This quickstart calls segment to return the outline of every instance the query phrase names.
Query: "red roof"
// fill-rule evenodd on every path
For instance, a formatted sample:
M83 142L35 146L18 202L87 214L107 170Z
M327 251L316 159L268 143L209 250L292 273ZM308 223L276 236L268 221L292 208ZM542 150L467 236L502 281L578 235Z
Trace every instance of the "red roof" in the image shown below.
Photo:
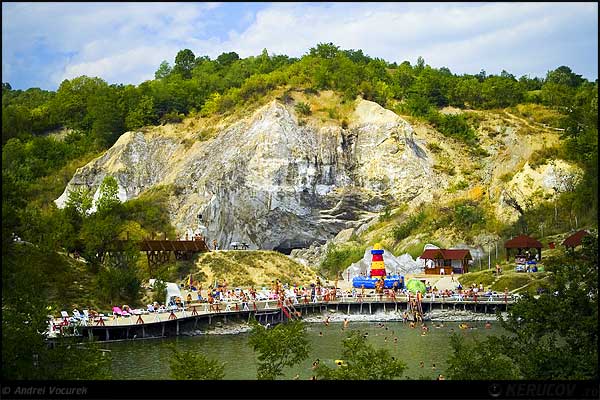
M565 239L562 244L567 247L576 247L580 245L582 241L582 238L590 234L585 230L580 230L572 235Z
M436 259L455 260L472 259L471 255L469 250L465 249L426 249L420 257L422 259Z
M506 241L504 247L507 248L541 248L543 247L541 243L535 239L530 237L526 235L520 235L510 240Z

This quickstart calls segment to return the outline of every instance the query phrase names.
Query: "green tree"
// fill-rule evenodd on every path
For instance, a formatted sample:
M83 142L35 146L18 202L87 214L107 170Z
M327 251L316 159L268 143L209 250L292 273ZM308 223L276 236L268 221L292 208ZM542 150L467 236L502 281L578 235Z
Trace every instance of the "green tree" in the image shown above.
M236 61L240 59L238 54L235 52L229 52L227 53L223 53L218 56L216 60L221 66L226 67L231 65Z
M86 216L93 205L93 196L90 189L84 186L80 186L80 187L74 190L69 191L67 200L65 203L65 208L72 209L81 216Z
M93 98L98 91L107 89L108 85L105 81L97 77L93 78L86 76L82 76L69 80L64 80L59 87L54 98L51 103L52 110L57 116L68 127L75 129L89 130L92 126L93 120L92 116L88 114L88 108L89 100Z
M191 50L187 49L183 49L178 52L175 59L175 64L173 68L173 72L179 74L185 79L190 79L192 76L192 70L195 64L195 55Z
M166 78L171 74L172 70L169 64L166 60L163 60L155 73L155 79L162 79Z
M557 259L546 261L546 268L552 272L548 290L539 295L533 296L527 293L509 308L507 318L497 315L507 334L470 345L464 344L457 338L452 339L453 352L448 361L449 366L448 375L455 379L512 379L516 378L542 380L558 379L563 380L598 379L598 248L597 235L584 237L581 251ZM500 366L497 371L493 371L496 365Z
M569 257L557 260L555 265L546 265L554 274L553 283L548 291L537 297L527 294L509 309L507 318L502 320L502 326L513 336L503 338L503 352L511 356L518 365L525 379L598 379L598 246L597 235L584 238L582 251Z
M338 54L339 50L339 46L337 46L332 43L320 43L315 47L309 49L309 54L312 56L321 58L326 59L332 59Z
M406 364L402 361L394 358L388 349L377 349L372 345L367 342L366 338L357 331L351 331L342 342L343 349L340 359L344 361L340 366L330 367L321 362L316 369L316 374L319 379L332 380L390 380L400 378L406 368Z
M568 86L573 88L578 86L584 82L584 80L581 75L578 75L572 72L570 68L566 66L561 66L556 69L552 71L548 71L546 78L546 83L553 83Z
M119 197L118 198L119 186L117 180L113 176L107 175L103 180L99 188L99 196L95 204L98 212L101 213L105 213L111 210L117 205L121 203Z
M178 380L222 380L225 374L224 370L226 363L210 359L203 355L192 351L179 351L174 345L170 346L172 351L172 355L169 361L171 378Z
M257 357L258 361L257 378L261 380L273 380L282 375L284 367L290 367L299 363L307 358L309 354L310 344L306 336L306 328L303 322L298 320L277 324L274 328L267 328L254 321L249 339L249 343L252 347L254 351L258 353Z
M329 277L333 279L337 276L346 268L353 263L359 261L364 256L365 246L358 246L350 244L339 245L332 244L327 248L327 252L320 265L321 271Z
M495 337L491 337L482 342L475 339L473 343L467 343L464 338L456 334L452 334L450 338L450 343L452 350L452 354L448 360L448 366L445 373L449 379L458 380L513 380L521 377L518 367L515 363L508 355L502 354L503 349L501 345Z
M103 87L95 91L94 95L88 99L87 110L87 117L91 122L91 133L102 146L111 146L125 130L125 113L119 101L119 95L118 90L114 87Z
M43 333L48 327L47 314L52 311L49 307L49 292L56 289L53 277L65 270L64 260L50 250L58 245L52 237L47 237L44 243L40 242L33 244L29 243L3 242L2 261L2 378L12 380L33 379L37 380L54 379L110 379L111 373L110 356L103 356L95 344L80 346L66 338L60 341L57 346L50 348L46 342ZM3 206L3 234L6 223L14 223L14 219L8 217Z
M154 101L152 97L147 95L143 95L140 100L133 110L129 111L128 115L126 117L125 121L126 129L130 130L142 127L148 125L153 124L156 120L156 115L154 109Z

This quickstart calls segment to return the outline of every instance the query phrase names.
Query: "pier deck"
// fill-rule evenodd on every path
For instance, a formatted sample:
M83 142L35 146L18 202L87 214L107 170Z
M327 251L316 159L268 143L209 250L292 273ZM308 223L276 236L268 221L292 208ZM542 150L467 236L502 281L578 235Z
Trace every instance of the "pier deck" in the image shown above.
M109 317L101 322L97 319L83 323L76 328L82 336L100 340L144 338L150 336L176 336L184 332L197 329L201 326L219 321L227 322L228 320L247 321L252 315L262 323L277 323L283 321L290 314L281 309L281 304L276 300L249 302L245 308L243 302L217 303L211 308L208 303L192 303L184 309L171 312L149 313L124 317ZM347 297L332 301L299 299L292 307L303 315L327 310L348 314L372 314L376 312L403 312L409 309L408 297L391 298L387 297L372 296L364 299ZM498 310L505 311L514 299L501 297L470 299L439 298L433 299L424 298L421 304L425 315L434 309L451 310L467 310L485 313L494 313Z

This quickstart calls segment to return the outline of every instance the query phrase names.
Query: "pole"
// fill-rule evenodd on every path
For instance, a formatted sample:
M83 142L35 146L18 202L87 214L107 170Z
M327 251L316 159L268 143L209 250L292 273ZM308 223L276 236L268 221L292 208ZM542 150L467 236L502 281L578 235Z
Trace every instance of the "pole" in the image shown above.
M488 245L488 270L492 269L491 268L491 251L489 243Z

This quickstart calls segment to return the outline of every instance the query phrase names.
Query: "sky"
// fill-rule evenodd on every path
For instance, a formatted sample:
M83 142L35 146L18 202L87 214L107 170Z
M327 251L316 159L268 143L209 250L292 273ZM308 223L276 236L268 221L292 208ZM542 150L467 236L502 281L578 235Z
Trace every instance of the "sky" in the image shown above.
M2 2L2 82L9 82L15 90L36 87L55 91L63 80L85 75L102 78L109 83L137 84L152 79L162 60L167 60L172 66L178 50L189 48L197 56L207 55L213 58L224 52L235 51L242 57L259 55L265 47L270 54L285 54L292 57L301 57L317 44L331 42L343 49L362 49L365 54L392 62L410 61L414 65L420 55L434 68L446 67L456 74L476 74L482 69L489 74L499 74L503 69L518 77L524 75L544 77L548 71L564 65L591 81L598 77L598 2L566 3L491 3L387 3L383 2L365 3L234 3L184 2L124 3L58 2L46 3Z

